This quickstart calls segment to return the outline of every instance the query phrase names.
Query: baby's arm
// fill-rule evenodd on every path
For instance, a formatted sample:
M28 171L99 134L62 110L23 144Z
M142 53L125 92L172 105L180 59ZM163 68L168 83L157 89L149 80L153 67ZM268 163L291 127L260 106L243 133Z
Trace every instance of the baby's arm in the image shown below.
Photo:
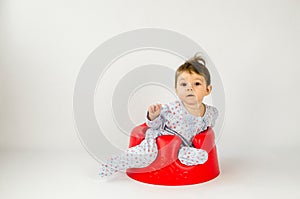
M202 129L199 133L203 131L208 127L211 126L209 127L214 127L219 114L218 111L218 109L212 106L208 106L206 107L207 109L207 113L205 115L204 120L205 124L202 128Z
M149 106L148 111L148 118L151 122L152 121L158 117L160 115L162 106L161 104L157 104Z
M219 113L217 108L212 106L210 108L209 114L207 115L211 116L208 118L210 118L209 122L209 126L214 127L216 122L216 120L218 117Z
M153 129L159 129L162 125L163 121L162 114L162 105L160 104L150 105L147 112L146 121L147 126Z

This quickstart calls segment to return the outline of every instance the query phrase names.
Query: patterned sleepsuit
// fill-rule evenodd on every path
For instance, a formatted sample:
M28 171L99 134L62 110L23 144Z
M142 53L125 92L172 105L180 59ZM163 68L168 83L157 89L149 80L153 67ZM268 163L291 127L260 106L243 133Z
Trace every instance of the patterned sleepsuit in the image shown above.
M155 120L151 121L146 117L146 123L149 128L146 132L144 140L139 145L129 148L121 155L114 155L104 163L100 165L100 171L99 175L102 177L111 175L119 171L125 171L129 168L140 168L145 167L152 163L156 158L158 151L156 143L156 137L160 135L166 135L171 134L161 128L165 125L182 135L187 141L191 143L194 136L199 133L207 129L209 126L213 127L219 112L214 106L205 105L205 114L201 117L197 117L190 114L188 112L180 101L176 101L162 106L161 113ZM180 162L186 165L193 165L202 164L206 162L208 158L208 153L203 150L185 146L181 146L178 155Z

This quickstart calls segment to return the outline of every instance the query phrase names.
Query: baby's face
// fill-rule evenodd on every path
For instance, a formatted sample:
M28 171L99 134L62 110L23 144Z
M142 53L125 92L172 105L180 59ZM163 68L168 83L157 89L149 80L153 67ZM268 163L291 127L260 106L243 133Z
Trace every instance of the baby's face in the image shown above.
M202 102L204 97L210 94L212 88L211 85L207 86L206 82L204 77L198 74L194 73L190 74L189 72L183 72L178 76L176 88L176 92L178 96L183 103L183 104L190 105L200 105Z

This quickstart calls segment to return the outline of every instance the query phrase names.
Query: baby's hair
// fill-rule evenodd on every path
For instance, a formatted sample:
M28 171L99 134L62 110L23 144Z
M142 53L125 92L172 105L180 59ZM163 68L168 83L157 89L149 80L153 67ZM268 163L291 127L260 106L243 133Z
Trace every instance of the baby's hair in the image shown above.
M204 59L200 54L201 53L196 53L192 58L188 59L185 63L178 67L175 74L175 89L177 85L177 79L180 74L184 72L189 72L190 74L195 73L204 77L206 82L207 87L208 86L212 83L211 82L210 74L206 66L206 63Z

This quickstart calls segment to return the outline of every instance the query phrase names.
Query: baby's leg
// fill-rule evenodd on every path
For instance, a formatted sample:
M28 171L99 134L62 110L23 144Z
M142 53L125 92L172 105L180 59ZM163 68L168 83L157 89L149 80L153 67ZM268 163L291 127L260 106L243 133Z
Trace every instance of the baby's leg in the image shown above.
M126 171L126 169L131 168L141 168L145 167L149 165L156 159L158 151L157 148L155 136L146 136L146 137L139 145L132 147L128 149L122 154L113 156L100 166L100 171L99 175L102 177L109 176L119 171Z
M184 164L190 166L196 165L198 164L202 164L206 162L208 158L208 154L205 150L199 149L192 147L182 147L179 151L178 158L182 164Z

